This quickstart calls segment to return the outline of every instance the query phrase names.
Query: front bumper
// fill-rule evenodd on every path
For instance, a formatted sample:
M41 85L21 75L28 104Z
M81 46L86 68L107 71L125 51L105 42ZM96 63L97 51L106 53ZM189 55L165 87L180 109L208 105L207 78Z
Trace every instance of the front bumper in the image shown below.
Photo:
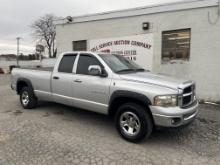
M196 100L191 107L186 108L174 107L164 108L166 107L151 106L150 108L153 116L154 122L156 126L169 127L177 127L188 124L194 120L198 113L198 103Z

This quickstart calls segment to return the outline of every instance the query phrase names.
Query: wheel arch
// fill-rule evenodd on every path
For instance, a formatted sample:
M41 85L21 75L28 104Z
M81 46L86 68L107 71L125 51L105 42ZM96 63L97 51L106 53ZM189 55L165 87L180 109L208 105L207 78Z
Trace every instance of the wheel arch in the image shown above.
M22 88L25 87L30 87L32 90L33 88L32 84L30 80L25 78L20 78L17 80L16 87L17 94L20 94Z
M125 103L132 102L134 102L145 107L145 108L152 118L152 122L153 121L153 117L149 106L152 105L152 104L149 98L146 96L142 94L134 92L129 91L125 91L119 90L120 91L115 91L111 96L109 103L109 105L108 114L112 117L114 117L116 113L119 106Z

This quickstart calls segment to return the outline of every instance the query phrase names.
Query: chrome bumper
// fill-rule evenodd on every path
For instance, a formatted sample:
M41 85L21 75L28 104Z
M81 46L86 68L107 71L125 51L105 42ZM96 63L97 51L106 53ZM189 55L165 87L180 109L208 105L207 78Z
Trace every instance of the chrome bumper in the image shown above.
M188 108L184 108L176 107L168 108L152 106L150 107L151 109L155 125L157 126L168 127L176 127L180 126L185 125L193 121L196 117L198 113L198 102L196 101L192 106Z

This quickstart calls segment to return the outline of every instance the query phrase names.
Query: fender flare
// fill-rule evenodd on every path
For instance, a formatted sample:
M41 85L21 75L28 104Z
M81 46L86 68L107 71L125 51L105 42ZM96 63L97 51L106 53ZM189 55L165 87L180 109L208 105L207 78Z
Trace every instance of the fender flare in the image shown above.
M18 95L19 93L18 85L21 81L22 82L26 83L28 87L32 88L32 91L34 89L32 84L30 80L26 78L18 78L16 85L16 90Z
M142 94L135 92L128 91L122 90L118 90L116 91L112 94L110 98L108 111L109 113L110 114L112 110L113 105L114 106L113 104L116 99L123 98L127 98L139 101L147 105L152 105L152 104L149 98L143 94Z

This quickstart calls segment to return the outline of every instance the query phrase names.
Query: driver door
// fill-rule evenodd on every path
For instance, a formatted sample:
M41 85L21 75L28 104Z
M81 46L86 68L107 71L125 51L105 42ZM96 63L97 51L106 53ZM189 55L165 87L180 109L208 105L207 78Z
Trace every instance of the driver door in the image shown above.
M78 61L77 67L76 74L73 81L74 85L74 96L75 100L74 102L76 105L78 107L95 111L101 113L107 113L108 105L109 92L109 88L111 81L112 80L108 77L104 77L96 76L89 75L88 68L92 65L99 65L102 69L103 67L102 65L96 57L91 54L80 54Z

